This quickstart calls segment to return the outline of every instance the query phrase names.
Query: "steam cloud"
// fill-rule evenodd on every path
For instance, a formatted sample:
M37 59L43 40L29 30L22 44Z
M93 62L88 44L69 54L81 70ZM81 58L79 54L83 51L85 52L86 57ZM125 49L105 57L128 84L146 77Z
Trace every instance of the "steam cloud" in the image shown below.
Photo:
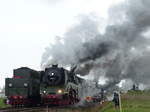
M148 34L150 26L150 0L127 0L115 6L112 6L109 10L109 15L110 19L104 33L100 33L99 28L99 23L96 17L91 15L87 16L83 16L81 21L67 32L65 34L63 38L59 37L55 43L46 48L45 52L42 57L41 67L45 67L51 64L56 63L60 64L64 66L69 65L78 65L78 70L77 68L76 73L83 75L90 75L94 77L93 81L94 80L99 80L102 76L108 79L106 82L105 87L111 87L118 83L124 79L129 79L134 83L148 85L150 84L150 38Z

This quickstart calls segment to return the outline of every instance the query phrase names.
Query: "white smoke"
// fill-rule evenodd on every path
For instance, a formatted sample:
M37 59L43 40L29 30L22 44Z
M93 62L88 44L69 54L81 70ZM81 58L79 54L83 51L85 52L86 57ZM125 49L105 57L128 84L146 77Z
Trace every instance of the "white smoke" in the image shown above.
M150 24L150 1L146 0L127 0L117 5L111 7L109 11L109 16L110 20L105 30L105 33L101 34L99 30L99 22L96 17L92 15L87 16L83 16L82 20L75 26L68 30L63 37L56 41L56 43L47 48L45 52L42 57L41 67L46 66L50 64L57 63L65 66L70 64L70 66L74 64L78 65L78 68L76 72L82 75L87 75L92 74L95 78L98 81L101 76L108 78L105 85L105 88L112 87L124 79L130 79L134 83L140 83L145 85L149 85L150 74L150 56L149 58L150 52L150 39L145 33L149 32Z

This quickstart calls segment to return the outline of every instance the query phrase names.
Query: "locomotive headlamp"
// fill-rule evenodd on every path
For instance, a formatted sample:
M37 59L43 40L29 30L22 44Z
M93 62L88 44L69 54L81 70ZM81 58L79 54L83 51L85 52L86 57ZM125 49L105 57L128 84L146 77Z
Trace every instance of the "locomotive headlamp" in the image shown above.
M29 85L26 83L24 83L24 87L27 87Z
M12 83L9 83L8 86L11 87L12 87Z
M44 95L46 92L47 91L43 91Z
M51 73L52 77L54 74L55 73Z
M60 89L59 88L57 92L60 94L62 93L62 90Z

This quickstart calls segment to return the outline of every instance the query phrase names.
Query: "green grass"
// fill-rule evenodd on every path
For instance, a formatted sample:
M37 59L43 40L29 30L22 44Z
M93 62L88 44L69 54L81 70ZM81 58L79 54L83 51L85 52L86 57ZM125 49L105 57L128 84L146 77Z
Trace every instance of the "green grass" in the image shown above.
M9 106L10 105L6 105L3 100L5 99L1 98L0 99L0 108L4 108Z
M121 96L122 102L122 109L123 111L121 112L150 112L150 92L148 91L143 92L141 91L130 91L126 94L124 94ZM114 103L110 102L109 103L107 106L103 107L101 111L99 112L119 112L119 109L115 109L113 104Z

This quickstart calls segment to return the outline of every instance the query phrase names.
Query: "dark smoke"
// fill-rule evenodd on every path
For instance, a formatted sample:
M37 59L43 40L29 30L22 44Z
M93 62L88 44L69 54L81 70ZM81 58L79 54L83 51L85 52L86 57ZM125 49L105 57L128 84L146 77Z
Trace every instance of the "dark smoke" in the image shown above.
M74 64L78 65L78 69L75 71L79 74L93 76L98 82L101 76L103 76L108 79L105 85L106 88L111 87L117 84L122 80L126 79L130 79L134 83L149 85L150 74L150 56L149 58L150 52L150 38L148 34L150 27L150 0L127 0L115 6L113 6L109 9L109 13L110 21L109 21L104 34L101 34L99 30L98 22L97 18L90 15L88 16L83 16L83 17L79 24L70 29L64 36L62 39L60 36L60 40L57 40L55 44L48 47L43 55L41 65L43 67L53 63L57 63L63 65L63 66L70 65L70 66Z
M82 55L83 55L85 56L80 59L80 56L79 59L80 64L81 63L86 62L90 60L94 60L93 61L98 58L107 53L109 50L108 51L109 44L105 43L99 43L98 45L92 46L91 47L91 43L85 43L84 45L83 43L83 48ZM81 54L80 51L79 54Z

